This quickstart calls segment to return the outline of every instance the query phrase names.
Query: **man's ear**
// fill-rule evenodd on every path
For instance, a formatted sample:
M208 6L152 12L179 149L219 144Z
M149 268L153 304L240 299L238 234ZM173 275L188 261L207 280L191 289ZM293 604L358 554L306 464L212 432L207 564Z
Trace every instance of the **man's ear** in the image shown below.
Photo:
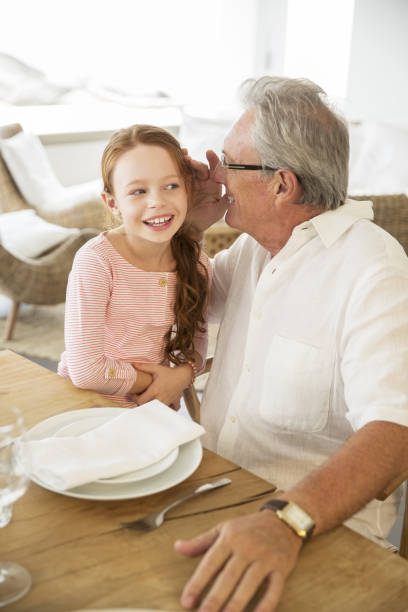
M288 169L279 169L275 174L274 180L271 185L272 194L274 195L274 201L276 206L297 203L300 201L303 191L298 179L294 172Z
M116 204L115 198L114 198L110 192L104 190L101 194L101 196L105 203L113 214L119 216L120 212Z
M272 187L274 195L280 195L291 196L297 191L299 187L299 183L297 178L294 172L288 169L280 169L275 172L274 182Z

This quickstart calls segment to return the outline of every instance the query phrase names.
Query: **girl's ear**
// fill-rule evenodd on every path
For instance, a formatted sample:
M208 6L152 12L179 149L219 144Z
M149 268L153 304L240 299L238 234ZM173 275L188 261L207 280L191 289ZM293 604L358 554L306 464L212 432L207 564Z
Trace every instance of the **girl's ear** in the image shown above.
M116 204L115 198L109 192L104 190L101 194L101 196L104 201L110 210L114 215L118 215L121 213L120 212Z

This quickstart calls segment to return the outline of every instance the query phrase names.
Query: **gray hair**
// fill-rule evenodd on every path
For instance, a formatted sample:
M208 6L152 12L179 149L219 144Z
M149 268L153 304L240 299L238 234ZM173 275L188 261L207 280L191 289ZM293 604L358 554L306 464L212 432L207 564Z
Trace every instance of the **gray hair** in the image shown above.
M323 98L325 94L324 90L308 79L297 79L264 76L258 79L249 79L243 83L241 90L245 107L255 111L255 122L253 132L254 145L260 157L262 165L274 168L288 168L296 174L303 190L300 204L308 204L323 211L337 208L343 204L347 196L349 153L349 136L346 121L331 109L328 103Z

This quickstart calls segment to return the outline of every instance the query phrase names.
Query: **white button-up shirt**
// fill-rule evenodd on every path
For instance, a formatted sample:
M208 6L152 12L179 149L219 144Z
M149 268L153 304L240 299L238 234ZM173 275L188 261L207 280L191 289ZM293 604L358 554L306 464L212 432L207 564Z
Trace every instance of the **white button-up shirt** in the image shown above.
M212 370L202 402L201 419L207 431L204 442L206 446L283 489L288 489L331 456L353 432L373 420L391 421L408 426L408 259L398 242L374 223L371 203L348 201L340 209L323 213L296 227L284 248L274 258L250 236L242 235L231 248L218 254L214 259L210 319L221 323ZM372 502L355 518L366 523L370 533L385 538L396 517L399 495L395 494L385 502Z

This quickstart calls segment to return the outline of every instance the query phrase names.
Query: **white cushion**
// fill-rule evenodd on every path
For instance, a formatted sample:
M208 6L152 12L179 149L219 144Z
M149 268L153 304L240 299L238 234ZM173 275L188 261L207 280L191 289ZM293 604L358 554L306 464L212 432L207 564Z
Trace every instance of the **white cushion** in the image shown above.
M350 148L351 152L348 193L352 195L373 195L407 193L408 189L408 130L401 127L366 121L359 125L351 126L350 131Z
M43 207L44 212L46 210L50 212L63 211L71 208L77 204L98 200L102 203L101 194L103 190L103 182L101 178L94 180L79 184L63 187L57 198L56 198Z
M41 218L32 210L23 210L0 214L0 237L2 245L11 253L19 258L23 257L30 258L37 257L49 249L61 243L70 236L79 234L79 229L75 228L67 228L53 224L47 222Z
M20 132L12 138L0 140L0 149L4 160L13 178L26 201L38 211L44 215L50 212L54 213L67 210L78 204L95 200L99 200L103 185L100 179L66 187L61 185L50 163L45 150L40 140L36 135L24 132Z
M0 140L0 147L3 158L14 180L27 202L40 210L44 204L60 197L63 189L52 168L41 141L36 135L24 132L20 132L11 138Z

